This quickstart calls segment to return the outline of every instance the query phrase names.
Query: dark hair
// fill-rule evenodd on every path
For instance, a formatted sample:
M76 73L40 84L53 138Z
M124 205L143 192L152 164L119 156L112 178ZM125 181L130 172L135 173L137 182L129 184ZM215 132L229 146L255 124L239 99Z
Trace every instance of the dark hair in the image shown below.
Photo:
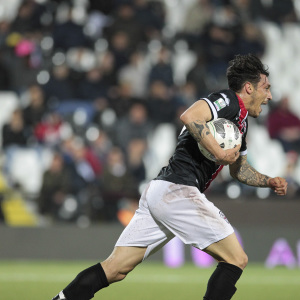
M268 67L264 65L258 57L252 54L248 54L246 55L236 55L234 59L230 61L227 70L226 74L229 88L235 92L239 92L242 88L245 82L249 81L256 87L260 79L260 75L263 74L269 77Z

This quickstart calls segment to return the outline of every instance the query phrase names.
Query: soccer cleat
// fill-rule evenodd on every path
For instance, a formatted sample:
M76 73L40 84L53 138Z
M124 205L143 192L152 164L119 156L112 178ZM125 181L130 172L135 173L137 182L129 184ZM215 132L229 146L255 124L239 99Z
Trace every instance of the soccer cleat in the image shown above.
M60 293L53 298L51 299L54 300L67 300L64 295L62 291Z

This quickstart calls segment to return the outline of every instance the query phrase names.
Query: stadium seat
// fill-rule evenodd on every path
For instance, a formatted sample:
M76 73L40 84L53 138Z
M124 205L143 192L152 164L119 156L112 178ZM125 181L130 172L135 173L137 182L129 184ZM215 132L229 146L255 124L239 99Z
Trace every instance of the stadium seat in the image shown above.
M38 194L42 183L43 173L45 169L50 162L51 155L51 151L43 148L39 149L25 148L15 148L11 154L11 157L9 162L8 169L9 175L12 182L20 185L21 189L25 196L29 198L34 197Z
M71 119L70 121L76 125L85 125L91 122L95 112L92 102L85 101L78 99L69 99L71 100L66 100L62 102L56 107L56 111L61 115L68 119L68 118L72 118Z
M160 124L148 138L148 152L145 158L145 162L147 173L147 178L151 178L155 177L158 173L161 167L166 165L176 145L176 131L174 125L167 123L163 123L165 124Z
M269 135L265 127L257 124L251 124L251 130L249 131L247 144L248 148L248 156L251 164L260 172L264 174L274 174L274 176L282 176L285 169L285 156L282 148L279 142L270 139Z

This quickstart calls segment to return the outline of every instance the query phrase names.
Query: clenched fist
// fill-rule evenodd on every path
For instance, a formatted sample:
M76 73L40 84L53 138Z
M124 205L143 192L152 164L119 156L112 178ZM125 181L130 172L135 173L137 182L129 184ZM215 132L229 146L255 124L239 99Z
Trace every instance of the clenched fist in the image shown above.
M287 186L288 184L284 178L278 177L274 177L276 178L272 178L268 179L268 186L273 190L274 190L277 195L286 195L287 191Z

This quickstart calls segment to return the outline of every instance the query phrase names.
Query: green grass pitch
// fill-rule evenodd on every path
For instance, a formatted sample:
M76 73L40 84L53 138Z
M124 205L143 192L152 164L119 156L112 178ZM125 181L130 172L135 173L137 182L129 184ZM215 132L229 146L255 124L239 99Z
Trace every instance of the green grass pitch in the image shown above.
M117 299L128 300L137 299L150 300L154 299L163 300L202 299L206 286L207 281L214 268L204 269L198 268L191 264L186 264L180 268L172 269L165 267L162 263L145 262L139 266L123 281L115 284L97 293L94 299L99 299L113 300ZM27 300L51 300L53 296L63 288L83 269L95 263L88 261L81 262L65 261L0 261L0 291L1 299L6 300L26 299ZM250 264L246 269L243 275L237 285L238 290L233 299L238 300L295 300L300 299L300 268L288 269L284 267L279 267L272 269L267 269L260 265Z

